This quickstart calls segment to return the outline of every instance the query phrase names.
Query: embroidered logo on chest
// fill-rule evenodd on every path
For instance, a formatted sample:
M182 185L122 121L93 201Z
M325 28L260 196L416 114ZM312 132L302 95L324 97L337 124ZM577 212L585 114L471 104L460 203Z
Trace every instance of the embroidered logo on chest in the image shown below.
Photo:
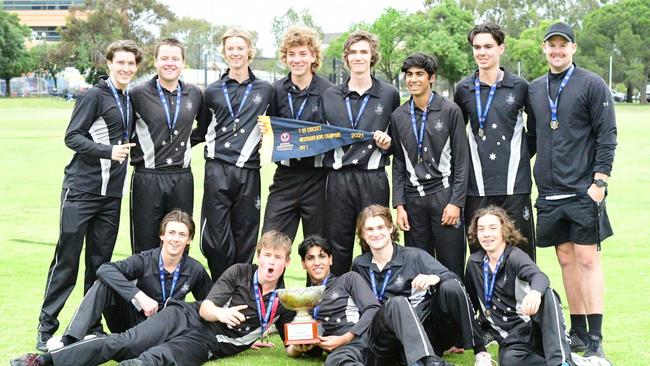
M384 108L382 104L378 104L375 109L376 110L374 110L377 115L382 115L384 110Z
M433 127L436 131L440 131L442 130L444 126L442 121L439 119L438 119L434 122Z
M318 104L314 104L311 109L314 113L319 111L319 107Z
M182 292L186 292L189 291L190 286L189 283L185 282L181 289Z
M255 104L260 104L262 101L262 96L258 93L252 98L254 99L252 99Z
M510 105L514 104L515 100L515 98L513 94L512 93L508 93L510 94L506 97L506 103Z
M334 300L340 297L339 293L337 291L333 291L330 296L331 299Z
M398 286L402 286L404 283L405 282L403 277L400 275L399 275L395 278L394 283Z
M191 111L193 106L192 102L188 100L186 104L186 109Z

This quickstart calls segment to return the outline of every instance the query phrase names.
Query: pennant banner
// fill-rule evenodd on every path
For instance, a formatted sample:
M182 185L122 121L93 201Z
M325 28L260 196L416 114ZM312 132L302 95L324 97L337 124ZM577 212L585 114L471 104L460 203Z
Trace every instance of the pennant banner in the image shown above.
M299 120L265 116L258 116L258 122L264 124L265 130L262 139L262 146L260 151L262 164L295 158L309 157L321 154L339 147L373 139L373 132L339 127Z

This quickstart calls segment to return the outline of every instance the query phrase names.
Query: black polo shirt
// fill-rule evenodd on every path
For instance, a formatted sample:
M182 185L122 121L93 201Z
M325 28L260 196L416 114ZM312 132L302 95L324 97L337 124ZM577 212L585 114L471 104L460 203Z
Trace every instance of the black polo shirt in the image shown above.
M394 147L393 170L392 178L393 182L393 207L405 204L405 197L420 197L432 194L452 186L452 194L449 202L459 207L464 207L467 187L468 159L467 138L465 134L461 112L457 105L434 92L432 101L428 109L423 136L422 162L418 161L418 148L417 139L413 129L410 107L412 98L403 104L391 114L391 127ZM414 105L416 128L419 134L423 111Z
M127 301L131 301L140 290L159 303L159 310L164 306L160 279L159 260L161 248L159 247L154 249L135 254L121 261L105 263L97 270L97 278ZM211 289L212 282L203 265L185 253L180 264L179 276L171 298L178 300L184 300L186 295L191 291L195 299L203 300ZM171 290L173 274L165 270L165 293L168 298Z
M330 82L316 74L314 74L311 82L307 88L300 90L291 80L291 72L289 75L275 82L273 85L275 92L273 107L273 116L292 119L298 119L306 121L320 122L320 101L321 97L325 91L333 85ZM299 159L283 160L277 163L284 166L300 168L321 167L323 155ZM292 97L293 111L290 106L288 97L289 93ZM303 102L302 112L299 119L297 118Z
M203 107L203 95L199 88L191 84L178 81L181 88L181 105L175 127L171 132L168 126L165 111L160 99L156 84L159 77L155 76L151 80L136 87L131 92L131 99L136 117L133 137L136 147L131 150L131 164L137 168L158 169L170 169L189 168L191 160L191 151L190 136L195 118L198 122L200 113ZM169 113L172 123L175 117L177 94L177 90L168 91L163 86L162 90L169 109Z
M481 138L478 133L479 128L474 81L478 76L478 71L467 77L457 84L454 100L462 110L471 154L468 191L468 196L488 196L522 194L529 194L531 190L530 158L535 152L535 128L534 117L529 114L527 109L528 93L528 85L527 81L503 69L503 79L497 82L496 91L487 115L484 127L485 134ZM484 114L491 85L480 82L481 106ZM523 112L527 111L527 121L525 122Z
M360 336L367 330L380 306L368 285L358 273L352 272L348 272L338 277L330 274L326 286L326 290L319 308L316 319L322 322L324 336L334 335L339 336L344 334L350 332L356 336Z
M511 330L524 323L529 322L531 317L521 314L521 306L523 298L528 294L530 290L535 290L543 294L550 285L549 279L537 266L526 253L516 247L508 245L504 251L504 259L497 272L492 301L491 317L487 319L484 314L485 308L483 268L483 261L486 255L485 251L481 249L470 256L467 262L465 277L465 284L475 310L479 311L481 319L487 321L498 336L499 342L506 337ZM493 275L491 268L489 276Z
M222 75L221 79L209 85L204 94L204 100L209 111L202 116L197 127L192 133L191 141L193 146L200 142L205 141L205 160L215 159L223 161L241 168L260 169L259 146L261 136L257 122L257 117L266 113L273 98L273 86L269 83L256 77L249 68L249 78L241 83L228 77L229 69ZM231 116L222 87L224 83L227 88L233 112L235 116L240 107L247 88L250 83L254 84L238 116L239 122L235 124L235 119Z
M338 127L352 128L344 98L349 97L353 117L356 121L364 96L369 95L368 103L355 129L373 132L377 130L388 132L391 112L399 106L400 102L399 93L395 87L372 77L372 86L361 95L354 91L349 90L348 86L349 78L343 83L332 87L325 91L321 100L321 122ZM365 170L372 170L383 168L389 164L388 152L381 151L373 140L337 148L329 152L325 156L323 163L327 168L339 169L343 167L352 167Z
M107 82L107 77L100 77L98 84L79 97L75 103L71 118L65 134L65 145L74 151L73 157L65 168L63 188L104 196L117 197L122 197L127 164L111 160L113 146L129 142L124 136L123 118L110 87ZM116 88L125 115L127 111L126 95ZM126 131L130 131L134 118L132 108L130 114Z
M351 270L360 274L369 287L371 283L369 271L375 271L377 291L381 291L382 285L389 270L391 270L391 276L386 288L382 304L389 298L395 296L402 296L408 298L411 304L421 317L429 312L431 297L431 291L417 291L411 287L411 282L418 274L437 275L442 281L458 277L450 271L428 253L418 248L410 247L404 247L398 244L393 244L394 249L392 258L380 272L376 264L372 262L372 253L368 252L356 257L353 262Z
M555 99L559 85L568 70L560 74L547 73L530 83L529 90L529 100L532 114L536 120L537 154L534 169L534 175L540 197L556 195L585 193L592 183L595 171L610 175L614 158L617 131L614 104L611 94L602 78L591 72L576 66L574 73L560 94L558 106L558 128L554 130L550 128L551 113L548 100L547 79L551 81L551 97Z
M261 335L261 324L258 316L256 303L253 291L253 277L258 265L252 264L235 264L228 268L215 283L206 299L212 301L216 306L225 307L240 305L249 306L239 312L246 316L246 321L233 328L217 321L208 324L216 335L221 355L231 355L241 352L249 348ZM271 323L276 322L276 326L281 337L284 338L284 329L283 324L294 318L295 312L285 309L278 300L277 312ZM271 291L261 298L268 307ZM278 288L283 287L280 283Z

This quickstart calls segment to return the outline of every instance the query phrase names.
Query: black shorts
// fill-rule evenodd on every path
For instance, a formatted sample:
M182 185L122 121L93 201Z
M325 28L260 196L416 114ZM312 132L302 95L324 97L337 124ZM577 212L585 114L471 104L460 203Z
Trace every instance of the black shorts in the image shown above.
M586 192L573 197L557 200L546 200L541 197L537 199L535 206L537 210L537 246L542 247L555 246L567 242L578 244L589 245L597 244L613 234L606 210L605 200L598 205Z

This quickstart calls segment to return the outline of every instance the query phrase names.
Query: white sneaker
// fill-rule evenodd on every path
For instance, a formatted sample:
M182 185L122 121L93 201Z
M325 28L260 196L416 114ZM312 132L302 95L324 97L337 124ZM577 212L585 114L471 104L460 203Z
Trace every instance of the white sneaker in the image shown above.
M492 366L497 365L497 361L493 360L491 354L485 351L484 351L475 355L475 361L474 366Z
M62 342L62 336L52 336L46 343L46 347L48 352L52 352L53 351L61 348L65 346Z

